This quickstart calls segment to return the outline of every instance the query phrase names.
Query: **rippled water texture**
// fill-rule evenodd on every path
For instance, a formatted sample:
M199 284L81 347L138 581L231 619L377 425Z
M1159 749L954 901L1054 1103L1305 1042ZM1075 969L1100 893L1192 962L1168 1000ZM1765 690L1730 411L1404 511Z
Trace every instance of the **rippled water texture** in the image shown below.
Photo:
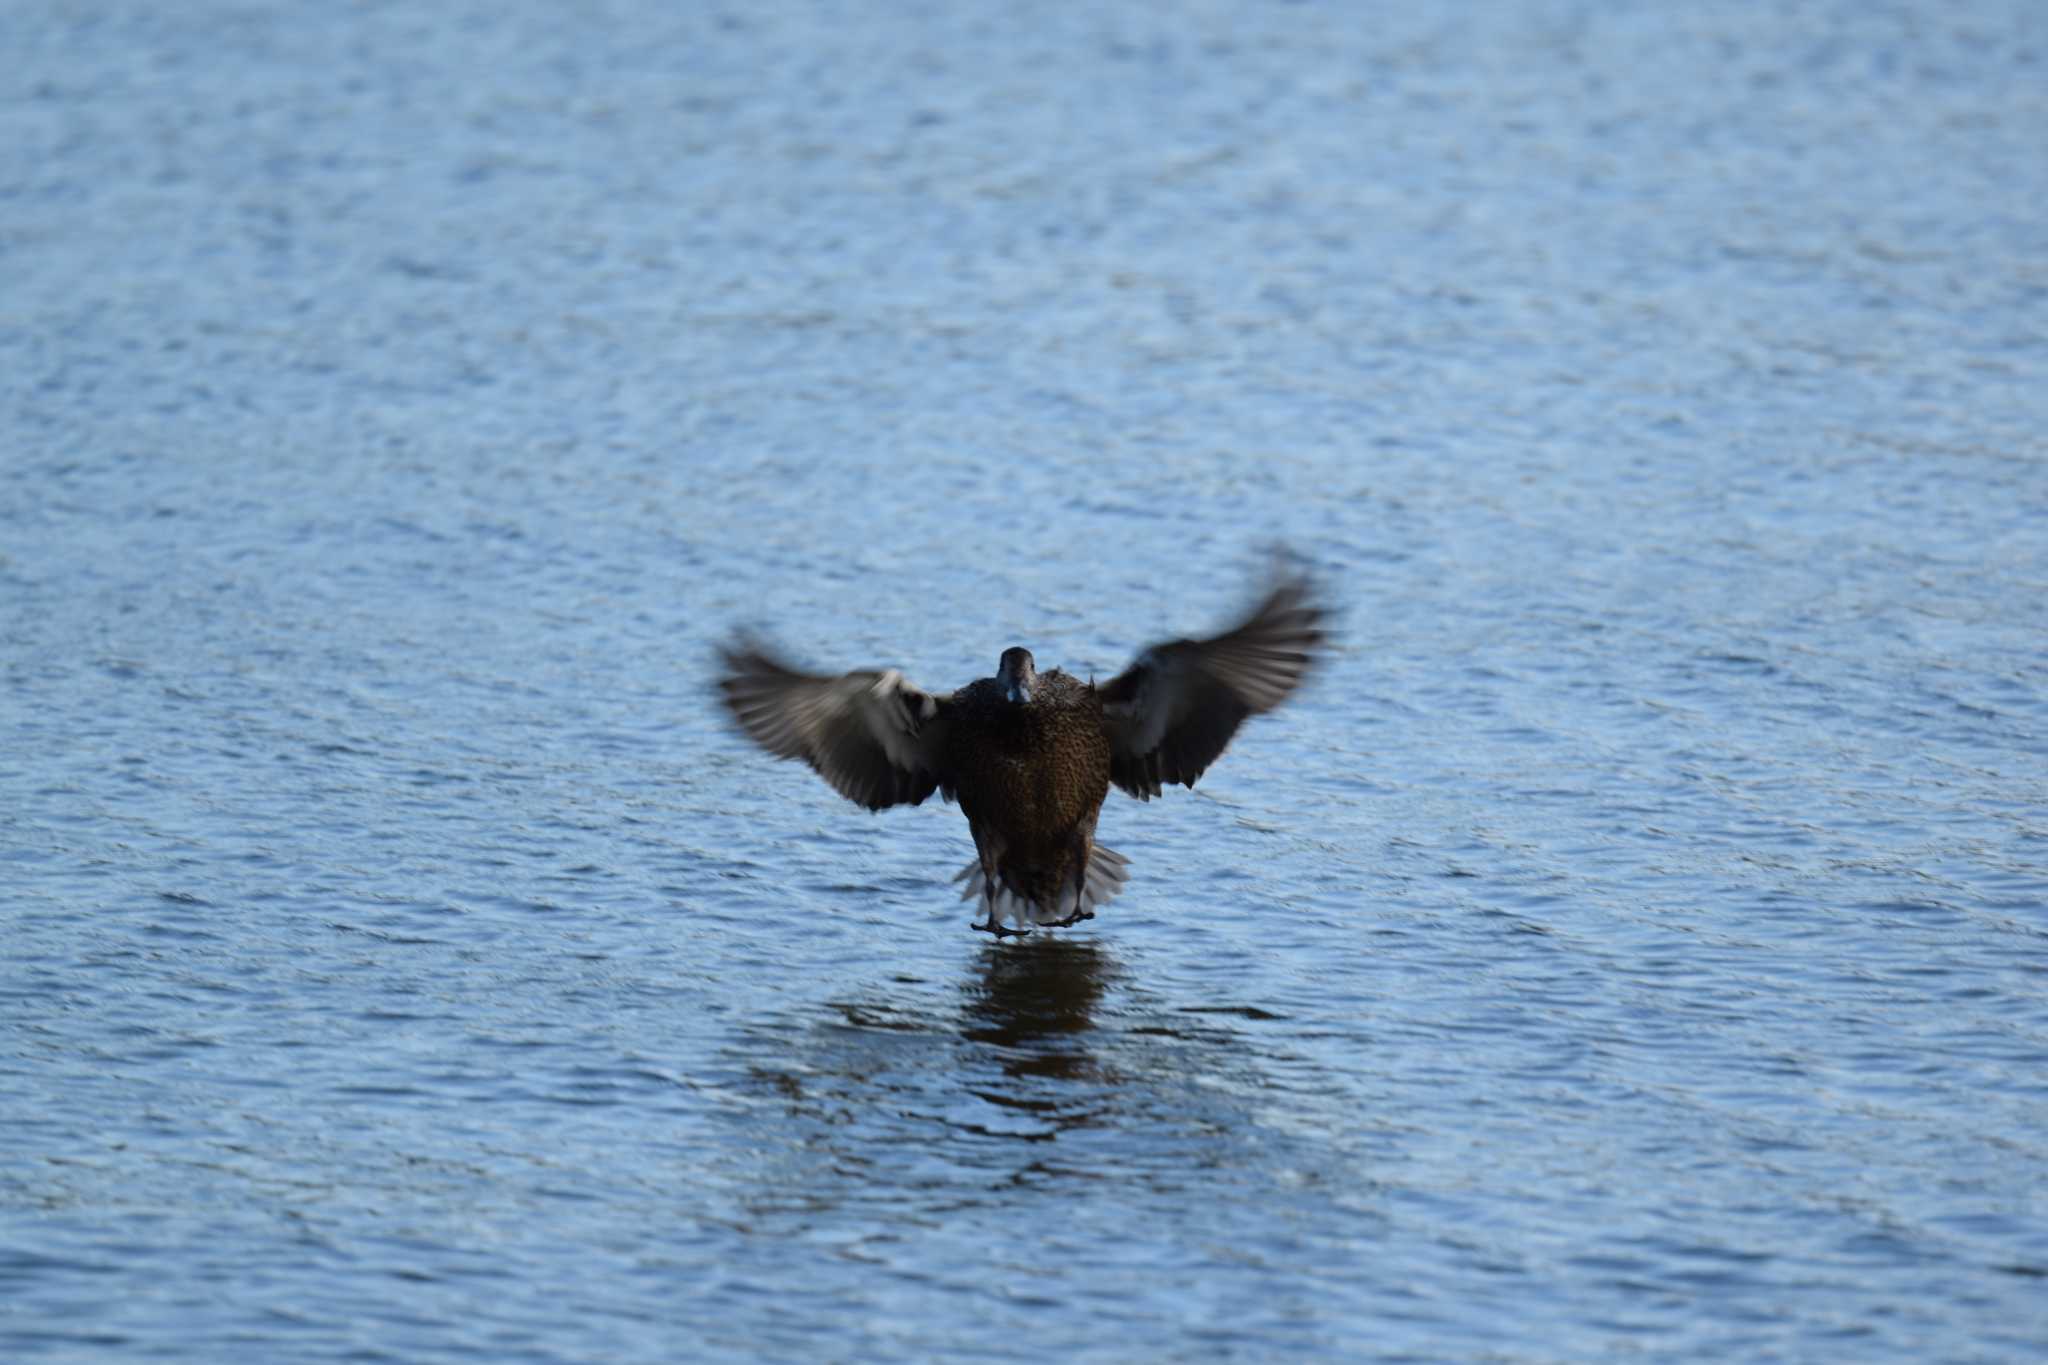
M1290 1359L2038 1359L2048 1347L2048 761L2048 11L2030 3L1400 6L1242 5L90 4L0 6L0 1354L73 1360ZM747 621L817 668L889 663L936 689L989 673L1004 645L1105 676L1151 639L1210 628L1242 604L1273 540L1291 544L1343 607L1337 649L1295 704L1250 726L1197 790L1105 809L1102 838L1132 858L1131 888L1084 929L992 946L947 880L971 849L957 809L863 812L732 735L711 708L712 644Z

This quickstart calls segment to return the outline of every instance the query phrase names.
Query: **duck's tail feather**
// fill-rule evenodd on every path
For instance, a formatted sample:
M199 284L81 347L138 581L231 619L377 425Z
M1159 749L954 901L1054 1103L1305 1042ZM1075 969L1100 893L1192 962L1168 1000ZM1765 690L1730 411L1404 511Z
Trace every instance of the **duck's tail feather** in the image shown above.
M1068 925L1092 917L1096 908L1118 895L1128 879L1128 858L1114 850L1096 843L1076 897L1073 887L1067 887L1056 906L1045 907L1021 895L1007 880L1000 878L994 892L992 913L998 925L1006 921L1021 929L1045 925ZM979 859L970 861L952 880L965 883L962 900L980 900L986 892L987 880Z

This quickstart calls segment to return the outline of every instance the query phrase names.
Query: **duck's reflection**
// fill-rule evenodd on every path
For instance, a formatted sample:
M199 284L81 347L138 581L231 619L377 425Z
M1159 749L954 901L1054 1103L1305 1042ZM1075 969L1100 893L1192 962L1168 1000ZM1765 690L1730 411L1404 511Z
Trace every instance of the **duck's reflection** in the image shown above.
M1077 1077L1098 1074L1086 1037L1095 1027L1094 1012L1114 971L1114 961L1094 943L1048 937L1030 943L987 945L979 957L976 973L964 982L963 1038L1000 1049L1004 1072L1016 1076Z
M752 1023L744 1036L744 1074L729 1109L743 1168L741 1203L752 1225L874 1217L871 1251L887 1255L907 1208L941 1226L971 1208L1006 1204L1021 1191L1131 1176L1155 1191L1197 1190L1215 1170L1241 1170L1285 1196L1322 1167L1325 1156L1267 1120L1277 1094L1248 1029L1171 1004L1146 977L1145 961L1077 936L1041 936L1034 942L979 946L931 975L879 974L846 996ZM1310 1105L1303 1126L1346 1123ZM1089 1129L1123 1133L1109 1143L1085 1140Z

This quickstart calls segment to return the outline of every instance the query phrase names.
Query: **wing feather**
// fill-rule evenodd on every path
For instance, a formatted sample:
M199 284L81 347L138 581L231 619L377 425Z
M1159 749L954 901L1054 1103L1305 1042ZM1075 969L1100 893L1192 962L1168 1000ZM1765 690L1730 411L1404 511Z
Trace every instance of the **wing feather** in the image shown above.
M803 760L842 795L873 811L897 804L920 804L940 785L941 734L949 722L948 697L925 693L893 669L853 671L837 677L805 673L783 661L754 639L743 637L720 649L725 671L718 684L729 711L749 738L777 757Z
M1099 688L1112 750L1112 781L1142 801L1161 794L1164 784L1192 785L1222 753L1246 717L1273 709L1290 696L1321 654L1327 613L1308 577L1296 573L1279 581L1244 619L1215 638L1163 642L1144 650L1128 669Z

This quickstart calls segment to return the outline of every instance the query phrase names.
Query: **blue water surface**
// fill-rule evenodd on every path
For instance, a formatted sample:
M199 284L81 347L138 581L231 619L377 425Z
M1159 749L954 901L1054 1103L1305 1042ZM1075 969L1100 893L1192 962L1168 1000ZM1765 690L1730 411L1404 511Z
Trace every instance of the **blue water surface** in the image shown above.
M2032 1360L2048 1350L2048 104L2048 12L2036 4L950 5L16 3L0 18L0 731L0 1357L29 1360L1723 1359ZM991 945L948 880L972 849L952 807L865 813L736 737L713 707L714 643L750 623L820 670L888 663L941 690L989 673L1006 645L1104 677L1152 640L1215 628L1244 605L1281 541L1340 606L1333 652L1295 703L1249 725L1196 790L1105 807L1101 837L1132 859L1130 889L1084 928Z

